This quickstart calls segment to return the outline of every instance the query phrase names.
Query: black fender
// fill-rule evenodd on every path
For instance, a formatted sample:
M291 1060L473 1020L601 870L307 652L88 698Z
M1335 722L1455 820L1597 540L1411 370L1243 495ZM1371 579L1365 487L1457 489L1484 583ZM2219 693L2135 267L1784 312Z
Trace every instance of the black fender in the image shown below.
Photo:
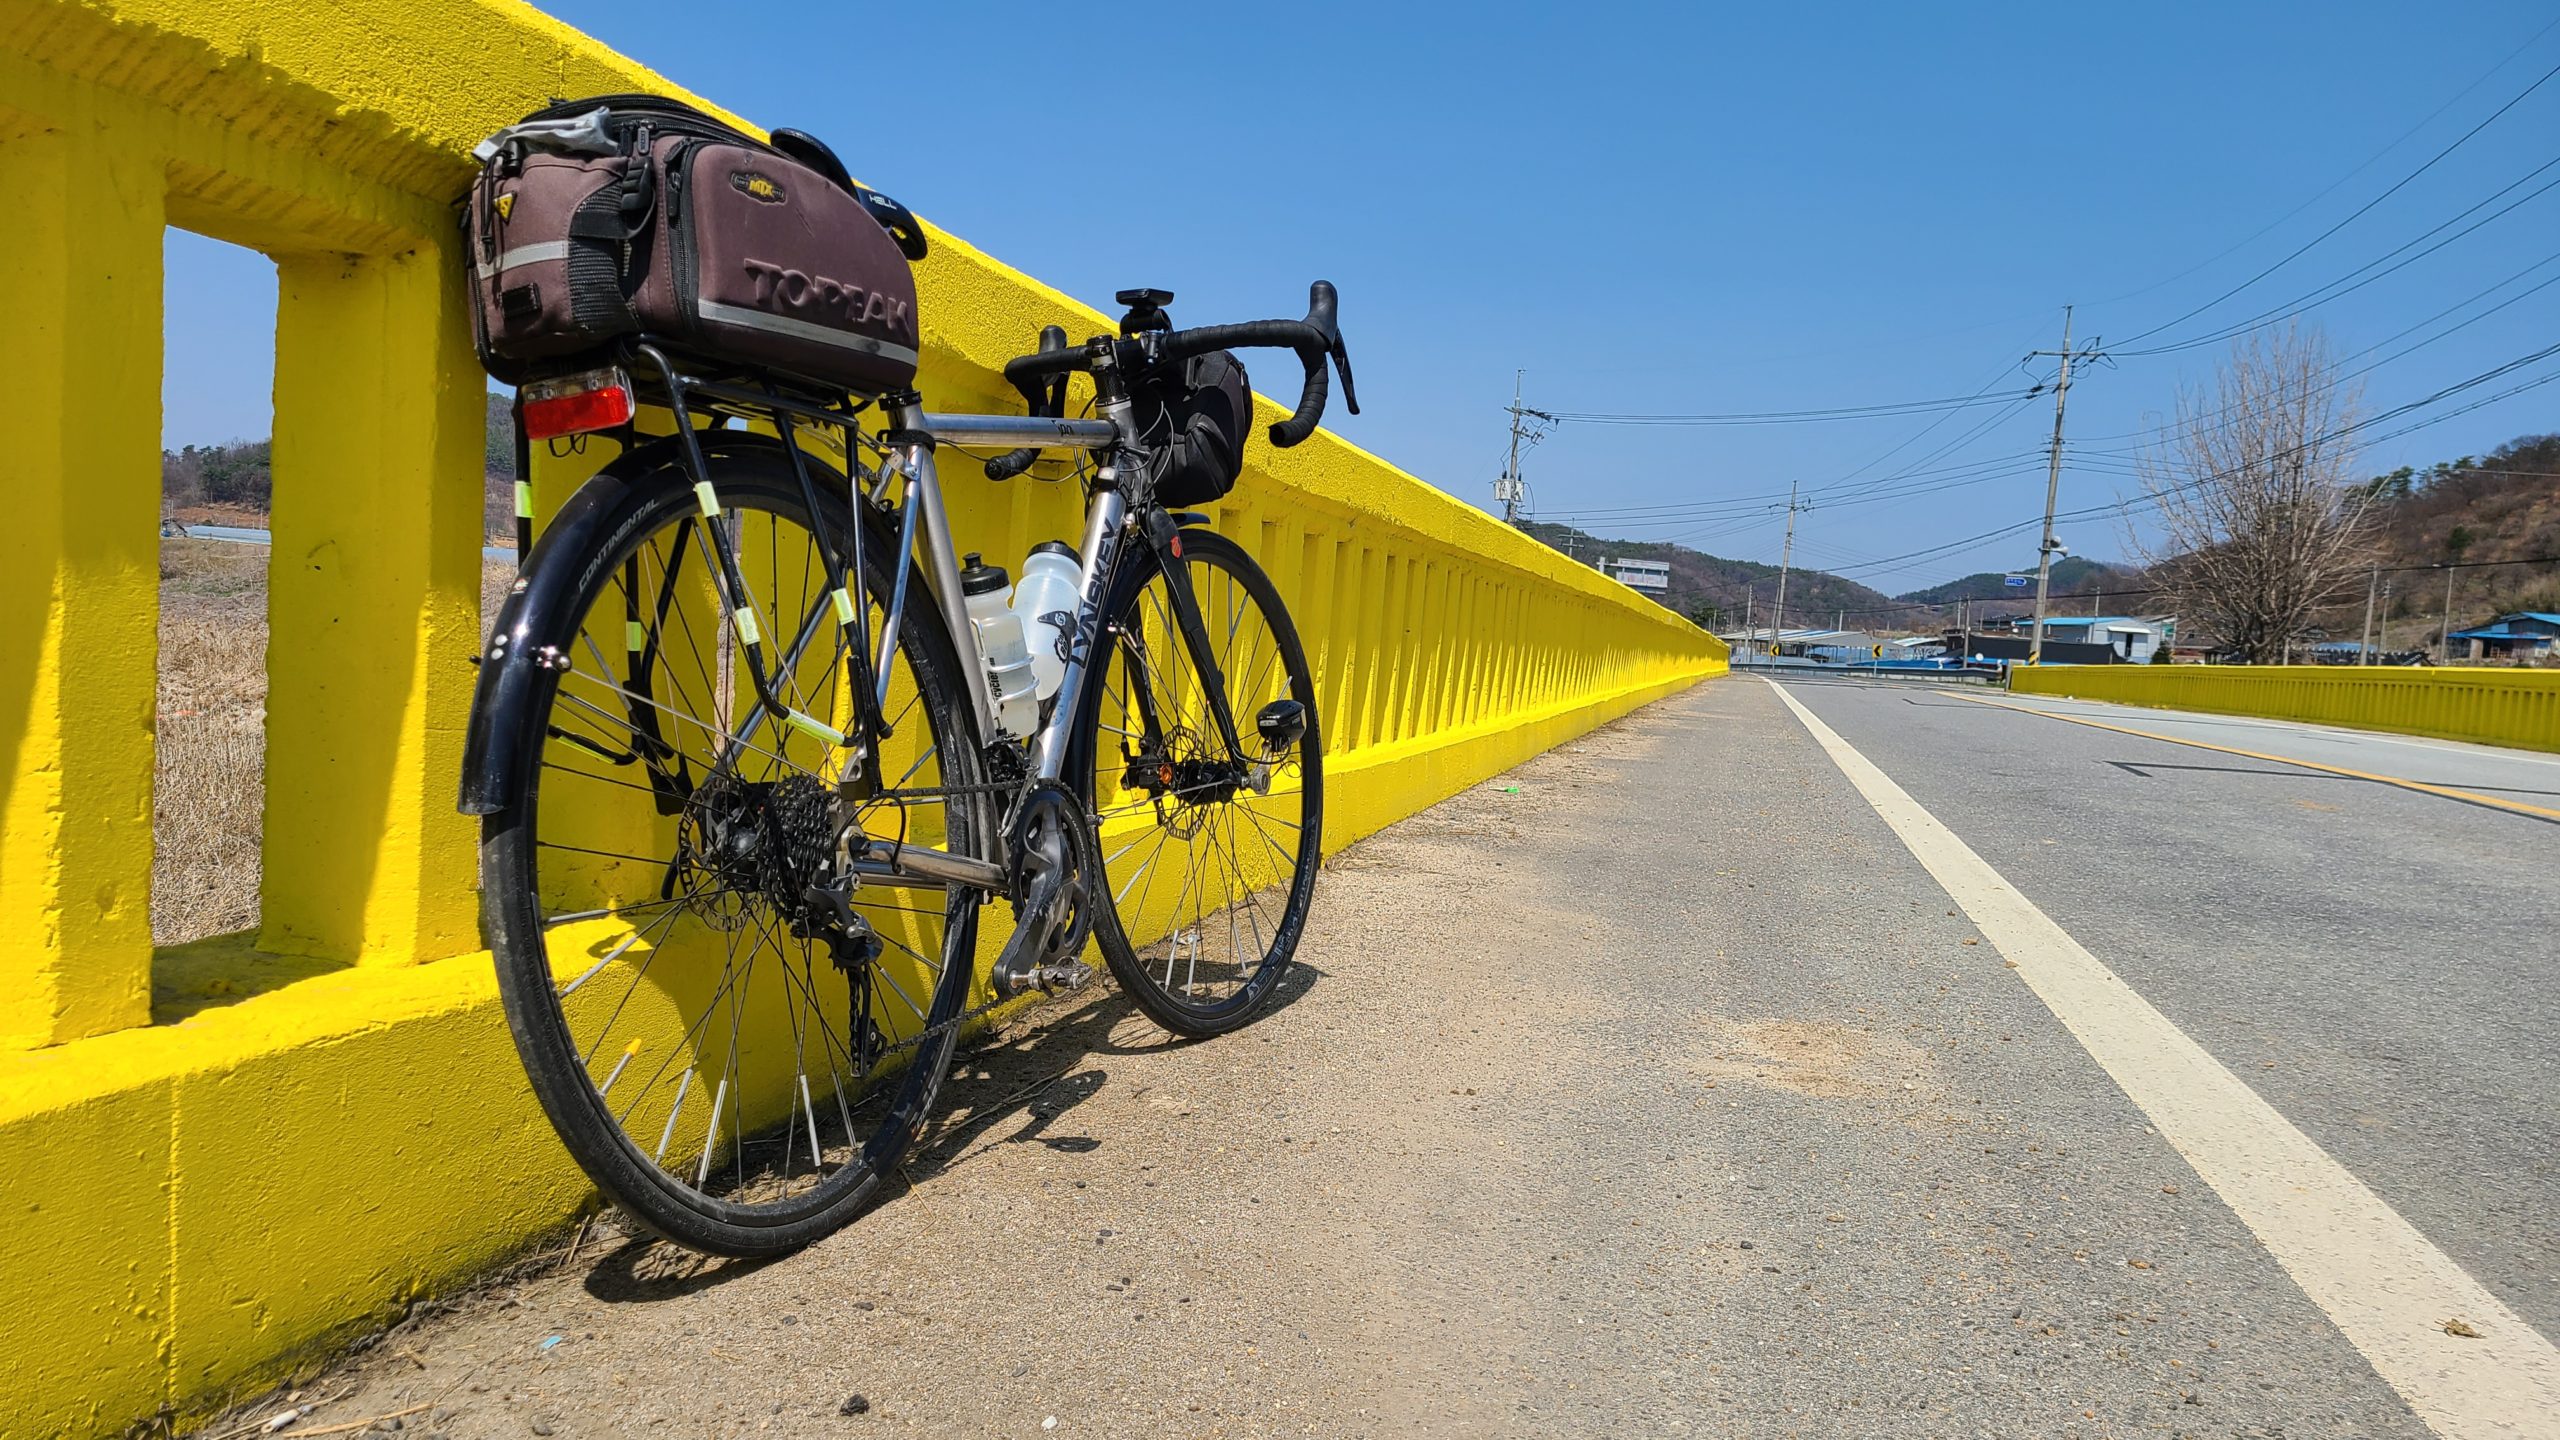
M576 572L569 560L619 547L606 528L622 520L631 485L662 470L682 467L681 442L675 437L658 437L623 452L586 481L541 531L480 652L479 672L465 734L458 802L461 813L488 816L514 806L540 753L540 745L526 746L522 725L498 723L548 699L547 687L556 683L555 658L541 654L542 637L562 633L574 617L574 608L588 577ZM696 436L707 461L758 451L788 455L780 439L747 431L697 430ZM833 467L803 452L817 479L836 477Z

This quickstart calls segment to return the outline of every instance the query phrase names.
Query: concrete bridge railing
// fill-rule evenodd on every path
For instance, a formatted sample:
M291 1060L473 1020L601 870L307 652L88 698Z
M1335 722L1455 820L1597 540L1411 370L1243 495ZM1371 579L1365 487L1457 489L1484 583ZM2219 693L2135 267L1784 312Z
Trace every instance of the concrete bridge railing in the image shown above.
M2496 745L2560 752L2560 671L2409 667L2152 665L2017 667L2010 672L2010 688L2016 692L2373 729Z
M382 1319L407 1298L497 1260L588 1197L531 1104L501 1023L476 923L475 828L451 806L479 618L483 402L452 245L473 142L554 96L673 87L592 41L512 0L0 0L0 333L17 419L0 478L0 1207L10 1380L0 1387L0 1434L93 1433L163 1408L184 1417ZM1328 435L1257 464L1215 520L1271 566L1317 657L1331 737L1327 846L1337 846L1723 665L1723 647L1691 625ZM155 953L151 933L163 228L175 226L258 249L278 267L261 923L255 933ZM935 409L1004 406L996 366L1052 321L1092 334L1106 319L941 233L920 273L928 346L923 385ZM955 483L955 524L990 554L1075 532L1072 487ZM539 504L554 506L600 454L540 469Z

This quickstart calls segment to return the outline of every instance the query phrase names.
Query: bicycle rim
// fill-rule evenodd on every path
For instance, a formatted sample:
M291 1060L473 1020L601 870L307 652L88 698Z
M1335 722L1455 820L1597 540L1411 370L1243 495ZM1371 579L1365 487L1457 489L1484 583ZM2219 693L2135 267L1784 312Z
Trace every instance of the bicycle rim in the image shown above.
M671 468L620 487L624 514L594 529L611 540L596 553L535 557L584 578L549 635L526 637L565 658L518 723L540 755L518 804L487 823L483 867L509 1020L534 1087L567 1147L602 1189L655 1232L701 1250L754 1255L794 1248L848 1220L919 1129L951 1047L971 974L978 902L971 892L861 888L852 900L882 942L877 957L839 956L811 923L805 885L828 869L843 751L798 727L748 722L755 705L743 625L723 611L704 522L686 480ZM792 708L838 729L851 728L851 627L842 626L799 489L776 457L724 457L717 482L776 688ZM911 612L891 669L879 796L851 811L867 834L975 854L985 828L978 796L899 797L898 791L977 783L981 774L949 644L927 617ZM895 545L875 529L866 539L871 635L880 633ZM816 635L797 664L780 668L783 649L804 632ZM846 515L839 504L821 519L841 538Z
M1187 530L1175 576L1148 562L1126 575L1097 649L1073 772L1097 817L1107 902L1096 906L1096 934L1125 992L1157 1022L1182 1035L1208 1035L1242 1024L1267 1000L1295 952L1312 898L1321 845L1322 753L1312 677L1292 623L1267 577L1238 546L1212 533ZM1219 678L1246 753L1230 755L1208 704L1209 680L1181 638L1168 586L1186 584L1199 604ZM1256 730L1256 716L1282 699L1304 706L1305 733L1292 744L1271 745Z

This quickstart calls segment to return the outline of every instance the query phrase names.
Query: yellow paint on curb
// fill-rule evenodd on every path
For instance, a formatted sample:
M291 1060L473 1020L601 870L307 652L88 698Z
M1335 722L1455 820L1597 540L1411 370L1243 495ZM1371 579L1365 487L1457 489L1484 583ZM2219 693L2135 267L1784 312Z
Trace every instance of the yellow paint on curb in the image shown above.
M1957 693L1954 698L1988 706L2147 739L2246 758L2289 765L2320 772L2377 783L2552 820L2560 820L2560 811L2441 785L2162 734L1971 695Z

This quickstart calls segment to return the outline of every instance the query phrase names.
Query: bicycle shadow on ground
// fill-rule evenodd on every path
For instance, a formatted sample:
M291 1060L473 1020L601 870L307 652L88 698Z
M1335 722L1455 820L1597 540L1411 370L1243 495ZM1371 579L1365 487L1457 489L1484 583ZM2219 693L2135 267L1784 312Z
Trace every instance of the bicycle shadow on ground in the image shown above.
M592 1298L611 1304L648 1303L683 1298L759 1271L788 1257L741 1259L701 1255L641 1231L605 1253L586 1273L581 1285Z
M1108 1148L1110 1136L1078 1133L1069 1113L1104 1090L1111 1070L1088 1064L1098 1057L1148 1054L1193 1043L1155 1026L1109 981L1098 981L1092 989L1033 1009L956 1055L937 1104L935 1122L863 1215L894 1205L915 1187L963 1170L971 1160L1006 1145L1039 1144L1061 1155L1090 1155ZM743 1260L700 1255L639 1232L603 1253L580 1282L590 1297L610 1304L646 1304L688 1297L793 1258ZM1265 1023L1309 993L1326 973L1299 960L1291 965L1255 1023Z
M1108 1068L1085 1068L1095 1057L1152 1053L1197 1042L1167 1033L1144 1016L1115 986L1038 1008L958 1058L940 1099L941 1123L900 1166L909 1186L946 1174L996 1145L1034 1143L1065 1154L1091 1154L1107 1146L1108 1136L1059 1133L1061 1117L1102 1091L1111 1076ZM1291 964L1254 1024L1266 1023L1312 990L1325 973L1301 960Z

